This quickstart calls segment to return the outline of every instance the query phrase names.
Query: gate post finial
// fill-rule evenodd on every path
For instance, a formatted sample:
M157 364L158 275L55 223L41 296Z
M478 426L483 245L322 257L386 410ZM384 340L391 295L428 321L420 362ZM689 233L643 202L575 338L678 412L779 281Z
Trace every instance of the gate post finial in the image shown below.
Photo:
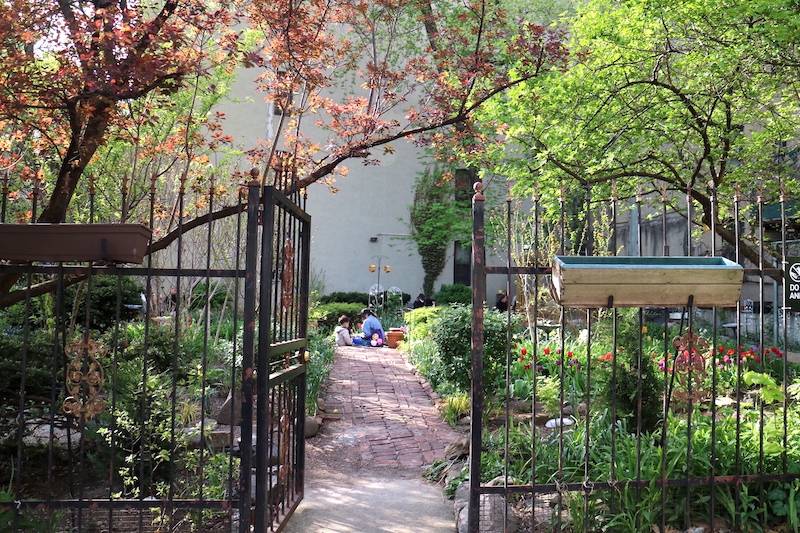
M485 201L485 196L482 194L483 186L482 182L476 182L473 186L473 191L474 189L475 193L473 196L473 201Z
M251 175L251 180L248 184L248 186L256 186L260 185L259 175L260 173L259 169L255 167L254 167L249 171L250 177Z

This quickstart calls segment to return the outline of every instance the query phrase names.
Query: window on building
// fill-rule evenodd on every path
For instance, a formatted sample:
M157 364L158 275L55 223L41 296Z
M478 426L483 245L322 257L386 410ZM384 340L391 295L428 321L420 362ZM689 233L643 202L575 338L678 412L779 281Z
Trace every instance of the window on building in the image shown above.
M468 242L465 246L459 241L454 242L454 272L453 283L469 286L471 285L471 246Z
M471 200L473 189L473 183L477 180L475 170L462 168L456 170L454 174L455 196L456 203L458 207L468 211L471 205ZM471 243L462 244L459 240L454 243L454 274L453 279L454 284L471 285Z

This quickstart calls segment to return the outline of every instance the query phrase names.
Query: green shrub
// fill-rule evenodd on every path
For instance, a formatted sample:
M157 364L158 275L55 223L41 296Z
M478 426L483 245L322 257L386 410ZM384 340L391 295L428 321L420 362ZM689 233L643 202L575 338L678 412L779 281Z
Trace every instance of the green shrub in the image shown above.
M472 291L469 286L458 284L452 285L442 285L439 291L432 298L436 303L437 305L460 304L467 305L471 304L472 296Z
M141 283L130 277L104 276L94 276L91 280L91 286L90 329L104 331L112 327L117 321L117 312L121 321L133 320L141 317L141 309L124 307L129 304L136 305L142 304L141 295L145 290ZM88 281L67 287L64 292L63 315L68 321L74 309L77 313L77 324L83 325L85 320L86 293ZM74 305L76 297L79 299L77 309Z
M643 354L641 369L638 364L640 339L642 332L637 309L617 311L616 339L618 345L614 350L615 365L601 365L597 371L597 382L599 389L599 401L601 405L610 408L615 405L617 418L628 421L629 427L636 428L637 419L641 419L641 431L645 434L659 429L663 415L662 410L662 393L663 383L656 374L655 366L651 363L649 354ZM613 321L611 316L598 320L598 340L600 344L610 345L613 338Z
M334 360L335 350L335 346L334 341L331 335L327 334L319 328L310 327L308 334L308 349L310 358L306 366L306 380L307 384L306 393L306 413L311 416L316 414L318 397L323 383L327 378Z
M408 327L406 334L406 341L429 339L431 332L431 325L441 310L446 308L440 307L422 307L405 313L405 321Z
M456 306L449 308L443 308L437 315L435 320L431 325L431 340L441 358L444 369L443 379L451 382L463 391L469 391L471 383L471 331L472 307ZM493 311L486 311L484 317L484 364L483 381L484 389L488 394L504 375L506 355L506 314Z
M25 370L25 390L28 397L50 398L54 356L54 342L55 334L52 330L38 329L29 331L26 344L22 329L9 327L4 328L0 325L0 397L18 399L22 380L22 357L24 349L27 348ZM58 365L66 365L66 359L63 355L63 349L58 348Z
M145 367L141 359L120 361L116 371L116 382L109 392L109 409L90 421L87 427L87 448L91 449L90 461L97 466L106 465L113 459L117 469L114 473L116 486L123 487L121 496L149 496L155 493L157 484L169 480L171 468L181 469L182 465L180 459L187 446L186 435L179 431L174 438L171 392L172 388L172 376L167 372L158 372L149 361ZM142 409L142 400L146 398L146 410Z
M319 304L340 303L357 303L364 307L368 305L369 295L365 292L333 292L329 294L321 296L319 299Z
M317 321L319 327L324 329L329 332L333 330L338 323L339 317L343 315L350 317L351 321L351 326L354 327L356 323L360 321L359 313L366 305L355 303L336 303L330 303L317 306L312 316L310 317L311 321Z

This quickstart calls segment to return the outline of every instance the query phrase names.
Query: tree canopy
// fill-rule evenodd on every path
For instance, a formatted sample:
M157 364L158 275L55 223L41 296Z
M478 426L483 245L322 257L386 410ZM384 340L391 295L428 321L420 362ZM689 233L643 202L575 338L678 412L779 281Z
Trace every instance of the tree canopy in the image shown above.
M260 82L267 98L281 107L281 123L274 138L248 153L266 175L278 149L291 156L298 167L296 190L320 181L329 183L347 159L356 158L369 165L379 162L375 149L391 150L390 143L407 137L418 143L473 143L472 113L494 95L564 63L566 55L561 33L508 14L497 3L480 0L456 5L414 1L291 0L212 3L190 0L76 0L11 0L0 6L0 64L4 81L0 89L0 128L5 134L0 149L0 162L9 173L45 192L31 218L39 222L62 222L81 208L74 202L88 186L86 175L92 165L125 160L125 171L114 176L123 190L131 191L139 175L139 194L161 176L174 176L182 187L208 175L209 152L230 141L220 134L210 99L201 104L196 98L199 88L208 97L218 94L208 81L214 72L245 65L263 71ZM233 194L228 205L219 205L214 215L191 219L191 213L179 213L184 232L237 211ZM8 275L0 281L0 302L9 303L7 296L16 279ZM176 236L174 231L159 235L151 250L163 249ZM245 40L244 26L258 33L258 39ZM124 221L132 206L126 202L117 218ZM236 184L236 176L216 183ZM176 108L176 101L194 101ZM324 141L315 132L327 132Z
M573 63L566 72L551 72L517 86L481 110L480 119L504 136L505 144L490 144L485 154L494 169L517 183L517 191L531 195L536 184L544 197L558 198L565 188L592 186L610 196L612 182L621 197L655 192L682 200L688 192L700 206L706 224L712 219L710 191L731 195L737 186L745 200L754 201L757 194L798 191L794 168L800 114L797 77L800 13L791 2L752 1L744 4L719 0L706 2L653 0L589 0L569 22ZM716 231L731 243L735 235L721 223Z

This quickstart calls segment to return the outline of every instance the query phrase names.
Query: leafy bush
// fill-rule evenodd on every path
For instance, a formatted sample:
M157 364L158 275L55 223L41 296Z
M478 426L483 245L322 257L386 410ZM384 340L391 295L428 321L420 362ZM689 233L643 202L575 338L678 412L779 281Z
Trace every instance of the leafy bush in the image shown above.
M600 365L597 372L597 382L599 389L599 402L610 409L612 402L616 402L617 418L626 419L631 426L635 428L637 419L641 419L641 430L646 433L654 431L658 428L663 417L661 395L663 385L656 372L648 354L641 358L642 363L639 369L639 338L642 333L636 310L617 311L617 347L611 352L615 365ZM612 320L608 318L600 323L599 332L605 332L606 339L613 338L611 332L607 329Z
M317 321L320 328L330 331L337 325L339 316L345 315L351 317L351 325L355 325L359 320L359 313L366 305L355 303L329 303L320 305L314 310L313 316L310 317L311 321Z
M186 436L180 432L173 438L172 403L171 397L172 377L168 372L158 372L150 362L145 368L141 359L121 361L116 372L116 387L111 390L108 405L113 406L88 423L87 446L95 440L103 444L92 447L91 460L98 465L108 465L112 451L115 455L113 463L119 467L114 474L119 476L116 485L124 487L121 495L136 496L148 496L155 493L157 484L169 479L172 461L181 456L180 451L187 448ZM146 398L146 409L142 410L142 400ZM141 469L143 463L147 468Z
M25 366L25 390L28 397L50 398L54 356L54 341L55 335L52 330L38 329L29 331L26 344L22 328L4 328L0 325L0 389L0 396L7 398L19 398L20 388L22 380L22 353L27 348ZM58 352L61 356L58 360L59 364L65 364L64 351L59 348Z
M429 339L431 332L431 325L441 310L446 308L440 307L422 307L405 313L405 321L408 327L406 338L407 341L420 340Z
M338 291L319 297L319 304L340 303L357 303L364 307L368 304L369 297L368 293L362 292L338 292Z
M444 396L443 386L444 366L441 357L436 350L435 346L426 338L421 339L407 340L404 344L404 348L409 354L409 358L420 374L426 378L431 386L440 396Z
M457 284L452 285L442 285L439 291L432 298L436 303L438 305L457 304L470 305L472 298L472 292L471 288L465 285Z
M146 360L153 364L155 372L165 372L171 370L175 344L174 331L171 327L164 325L150 325L146 340L144 324L138 324L128 329L129 338L128 345L124 351L124 360ZM187 368L189 361L185 361Z
M306 366L306 379L307 383L306 394L306 413L312 416L316 413L317 407L317 402L320 390L329 373L334 360L335 350L335 345L332 337L324 332L319 328L309 328L309 337L308 350L310 354L310 358Z
M469 391L471 382L471 342L472 330L471 326L472 312L470 307L457 306L450 308L443 308L437 315L435 320L431 325L431 339L442 361L444 374L443 379L451 382L463 391ZM506 354L506 315L493 311L487 311L484 316L484 365L483 380L484 390L490 391L504 374Z
M132 320L141 317L141 308L125 308L126 304L141 305L141 294L145 290L141 283L130 277L116 276L93 276L91 281L90 329L105 331L112 327L117 321L117 311L121 321ZM85 315L87 282L83 282L77 285L68 286L65 290L62 315L68 319L75 310L78 324L83 324ZM77 297L77 307L74 305Z

